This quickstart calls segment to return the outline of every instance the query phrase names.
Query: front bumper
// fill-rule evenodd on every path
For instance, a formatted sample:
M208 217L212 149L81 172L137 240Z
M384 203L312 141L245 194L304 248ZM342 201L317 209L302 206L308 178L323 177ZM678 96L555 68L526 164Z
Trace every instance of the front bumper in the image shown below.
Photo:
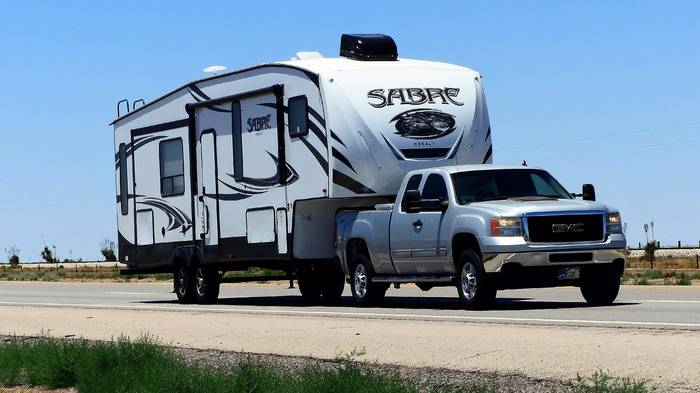
M604 249L602 250L567 251L544 251L501 254L483 254L483 260L485 269L495 286L499 289L534 288L539 287L572 286L618 281L624 273L627 252L623 249Z
M556 251L536 251L513 253L483 253L483 258L484 268L487 273L497 273L502 271L506 266L515 264L524 268L529 267L543 267L593 265L600 264L609 264L617 260L626 260L626 249L602 249L588 250L584 249L582 250Z

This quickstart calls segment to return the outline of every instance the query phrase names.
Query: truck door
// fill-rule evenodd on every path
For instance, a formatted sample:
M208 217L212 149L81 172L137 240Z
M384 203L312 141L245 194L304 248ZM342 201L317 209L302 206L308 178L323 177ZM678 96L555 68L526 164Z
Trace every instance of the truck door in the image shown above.
M446 224L445 213L439 210L437 202L425 205L421 211L417 213L393 215L391 224L392 256L396 256L394 246L400 246L399 242L403 242L403 249L410 248L410 261L404 260L395 265L398 274L423 274L430 275L446 273L454 273L447 252L447 242L449 238L449 229ZM445 179L440 174L430 174L425 181L421 191L421 199L426 200L438 200L442 197L447 200L448 196Z
M392 215L390 225L390 242L391 256L396 272L401 275L408 274L413 274L417 272L415 264L412 255L412 247L411 243L414 239L414 228L411 224L417 220L416 214L408 214L402 200L402 204L397 212ZM418 190L423 176L418 174L410 178L405 189L408 190Z
M413 233L415 237L412 243L412 256L418 272L432 274L449 273L453 271L447 252L447 243L449 239L449 229L446 224L446 214L439 209L439 203L431 202L420 212L416 214L418 223L412 223L415 229ZM448 200L448 194L445 180L441 175L433 173L429 175L422 188L421 195L422 200Z

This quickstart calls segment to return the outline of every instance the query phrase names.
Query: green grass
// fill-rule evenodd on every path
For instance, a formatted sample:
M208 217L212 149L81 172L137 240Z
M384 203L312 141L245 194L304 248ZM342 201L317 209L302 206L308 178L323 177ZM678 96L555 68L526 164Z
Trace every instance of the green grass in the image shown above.
M325 393L408 393L429 392L452 393L465 391L446 387L430 388L419 388L415 382L402 379L398 373L381 371L369 364L355 361L349 356L336 359L335 367L308 367L295 373L282 371L273 364L248 358L227 370L214 370L188 365L176 355L173 349L162 345L156 339L147 336L134 340L123 338L111 342L97 343L84 340L61 340L45 337L28 339L14 338L0 344L0 386L7 387L21 386L26 387L38 386L53 389L73 387L79 392L140 392L149 393L168 392L197 393L201 392L300 393L312 392ZM645 382L614 378L604 373L597 373L588 378L580 377L571 383L573 393L647 393ZM494 393L511 391L494 383L474 387L465 390L469 393Z
M651 269L646 271L643 275L644 278L651 279L660 279L665 277L663 273L659 270L653 269Z
M579 375L573 383L574 387L574 392L579 393L644 393L648 392L646 385L646 381L640 380L634 380L626 378L617 378L603 372L598 371L590 377L583 377Z

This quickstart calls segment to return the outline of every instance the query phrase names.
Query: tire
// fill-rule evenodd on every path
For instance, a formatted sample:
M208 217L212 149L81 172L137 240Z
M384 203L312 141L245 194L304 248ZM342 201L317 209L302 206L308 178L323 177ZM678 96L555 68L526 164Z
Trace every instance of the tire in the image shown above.
M458 277L457 288L460 299L465 309L482 309L492 304L496 297L497 290L488 282L481 258L472 250L466 250L460 256L458 262Z
M587 303L592 306L604 306L612 304L618 295L620 286L620 281L619 277L614 279L606 279L596 282L581 285L580 289L583 296Z
M320 287L322 296L325 301L336 301L341 297L344 290L346 281L344 273L333 270L324 273L322 279Z
M220 278L218 272L206 268L202 266L197 266L194 270L193 280L194 298L197 303L204 304L214 303L217 299L220 291Z
M368 257L362 254L359 254L354 257L353 264L351 286L352 294L355 304L362 306L380 305L384 298L389 286L371 282L374 275L373 269L370 261Z
M321 287L317 278L315 274L311 271L301 271L297 281L300 292L304 299L308 301L314 302L318 301L321 295Z
M194 282L191 270L183 264L178 264L175 269L173 277L174 285L174 290L180 303L185 304L194 302Z

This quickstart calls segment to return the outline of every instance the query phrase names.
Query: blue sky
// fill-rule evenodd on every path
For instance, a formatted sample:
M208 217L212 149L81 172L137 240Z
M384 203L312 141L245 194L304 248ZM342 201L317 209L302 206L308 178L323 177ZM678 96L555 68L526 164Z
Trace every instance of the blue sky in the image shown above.
M495 163L544 166L571 191L579 192L582 182L595 184L599 200L621 209L630 245L647 242L643 224L654 221L654 237L663 244L697 245L700 240L700 210L695 205L699 192L697 154L700 147L700 53L699 2L691 1L458 1L252 2L140 1L102 2L69 0L5 2L0 19L0 203L0 251L16 246L22 261L38 261L44 245L55 247L59 259L101 260L100 241L117 239L112 121L116 116L116 103L122 99L150 101L189 81L206 76L201 70L210 65L225 65L231 70L269 61L288 60L297 52L316 50L328 57L337 57L341 33L385 33L396 39L400 57L442 61L472 68L482 73L491 120Z

